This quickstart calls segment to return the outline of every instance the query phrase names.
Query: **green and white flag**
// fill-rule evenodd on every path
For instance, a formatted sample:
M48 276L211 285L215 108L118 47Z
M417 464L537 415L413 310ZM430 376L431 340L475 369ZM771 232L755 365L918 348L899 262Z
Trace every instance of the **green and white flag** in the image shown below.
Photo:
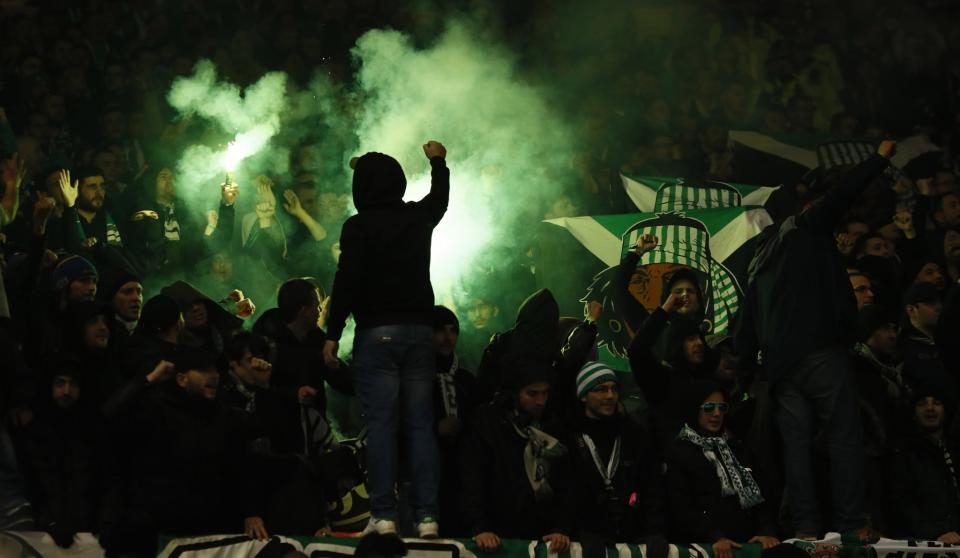
M631 296L649 312L660 304L669 275L680 266L688 267L699 273L704 296L705 319L709 321L710 331L719 334L730 333L733 320L739 309L741 292L739 278L726 263L736 251L773 222L766 210L755 206L689 210L681 212L608 215L552 219L546 222L565 228L608 268L594 277L594 282L588 289L584 302L599 302L603 308L599 325L601 348L606 349L613 357L622 359L634 333L629 324L639 322L638 317L624 315L625 309L616 307L618 297ZM637 278L631 281L631 293L614 292L625 287L617 284L617 268L622 258L642 234L656 235L660 241L656 249L643 255L638 265Z
M676 178L645 176L633 176L621 174L621 179L626 193L641 212L664 212L683 211L693 209L705 209L748 206L762 206L778 187L767 187L715 181L694 184L686 181L682 178Z
M546 222L565 228L592 253L608 266L617 266L630 245L629 240L636 240L637 234L634 225L659 218L662 214L651 212L629 214L569 217L546 220ZM709 237L708 242L701 240L700 249L708 248L714 260L724 261L745 242L773 222L766 210L755 206L689 210L675 214L699 222ZM668 236L658 234L663 244ZM656 253L664 252L668 249L661 246Z

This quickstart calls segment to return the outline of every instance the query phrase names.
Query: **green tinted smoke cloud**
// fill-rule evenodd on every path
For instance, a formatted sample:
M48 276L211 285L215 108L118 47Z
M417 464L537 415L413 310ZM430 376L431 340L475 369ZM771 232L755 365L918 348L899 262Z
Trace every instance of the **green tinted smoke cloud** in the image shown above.
M178 180L181 192L189 197L192 192L217 192L203 185L228 170L233 171L242 160L266 148L281 127L281 115L287 108L287 74L280 72L268 72L254 84L244 90L232 83L218 80L215 66L210 60L201 60L195 66L193 75L176 79L167 96L168 103L183 117L197 116L217 126L232 143L216 150L206 145L193 145L186 149L178 165Z
M448 164L451 169L451 199L448 213L434 234L432 277L440 292L471 272L471 263L479 251L493 241L508 242L513 232L506 228L522 213L531 213L534 220L525 225L529 234L545 210L545 205L566 186L544 171L566 168L572 149L572 134L566 122L548 107L541 92L518 76L510 52L481 40L469 25L453 23L429 48L417 50L408 36L396 31L374 30L362 35L352 53L360 64L357 80L365 98L357 132L361 152L381 151L398 158L407 173L410 184L407 199L419 199L429 188L429 167L420 147L428 138L442 141L449 149Z
M357 85L345 101L319 71L308 90L296 91L281 72L268 73L246 90L218 78L213 62L200 60L191 76L175 80L167 101L184 117L192 116L212 124L221 134L186 147L178 164L178 191L189 200L210 208L220 191L216 187L226 170L227 141L238 141L229 151L248 157L241 166L241 198L251 195L250 184L243 174L273 174L282 190L286 182L288 147L310 142L322 146L326 157L340 159L317 177L322 189L349 188L348 158L369 151L381 151L399 159L410 182L406 199L419 199L429 190L429 166L420 145L433 138L448 146L448 164L452 171L451 200L447 214L434 235L432 274L439 298L473 277L475 256L492 243L517 249L504 253L520 257L527 247L519 238L527 238L554 198L565 189L573 140L569 123L547 105L541 90L519 77L512 53L485 40L468 24L453 23L427 48L417 49L407 35L391 30L372 30L361 37L352 51L358 66Z

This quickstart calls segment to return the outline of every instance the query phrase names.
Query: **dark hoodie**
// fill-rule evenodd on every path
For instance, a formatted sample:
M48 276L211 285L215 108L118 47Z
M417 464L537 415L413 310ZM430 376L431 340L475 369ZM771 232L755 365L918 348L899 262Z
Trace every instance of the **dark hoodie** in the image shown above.
M628 352L628 356L634 378L642 390L649 407L651 427L662 449L666 449L681 428L686 417L678 412L682 408L683 394L687 392L692 381L699 380L712 380L717 358L707 350L703 364L692 364L686 360L683 350L684 341L689 336L703 334L698 321L675 316L671 325L668 344L669 361L659 361L654 354L654 346L668 325L669 315L661 308L657 308L646 320L631 342Z
M478 371L479 392L483 402L492 400L494 394L502 390L510 381L505 370L505 363L521 360L531 361L552 367L560 355L559 320L559 307L551 292L545 288L533 294L522 303L518 313L515 328L495 335L484 352Z
M358 213L345 222L341 232L341 255L332 293L332 300L328 326L328 337L339 341L348 315L352 313L359 329L392 324L432 324L434 296L430 278L430 259L432 232L446 211L449 199L449 172L442 157L431 158L432 178L430 193L418 202L402 202L407 181L397 160L384 154L372 152L361 157L357 163L353 179L353 197Z

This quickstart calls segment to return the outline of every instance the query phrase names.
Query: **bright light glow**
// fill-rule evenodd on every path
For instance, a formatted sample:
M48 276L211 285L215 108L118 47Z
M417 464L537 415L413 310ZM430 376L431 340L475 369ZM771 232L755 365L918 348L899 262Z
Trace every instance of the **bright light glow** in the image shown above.
M241 161L254 154L264 147L276 132L277 127L276 116L265 122L235 136L234 140L229 143L222 157L222 165L226 171L231 172L235 171Z
M484 199L480 186L481 180L459 173L451 190L450 201L447 212L433 233L431 259L431 278L436 294L447 293L456 290L458 280L471 272L471 264L482 249L491 243L493 239L489 200ZM422 175L409 182L404 199L409 201L420 200L430 191L430 175Z

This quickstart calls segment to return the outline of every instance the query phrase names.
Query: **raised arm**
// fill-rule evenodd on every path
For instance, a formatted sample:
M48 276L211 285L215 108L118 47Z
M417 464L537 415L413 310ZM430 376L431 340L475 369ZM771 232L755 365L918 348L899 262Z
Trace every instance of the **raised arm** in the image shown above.
M449 201L449 170L445 164L446 148L439 142L432 140L423 145L423 149L431 164L431 190L419 203L425 210L434 224L439 223L447 209Z
M876 154L859 164L844 175L838 184L827 191L819 201L804 209L797 217L797 225L815 229L825 234L831 234L842 217L870 184L872 180L882 172L889 163L889 158L893 153L896 142L889 140L884 140L879 146Z
M299 198L293 190L288 189L283 192L284 202L284 209L292 216L299 220L307 229L310 233L314 241L319 242L323 241L327 236L327 232L325 228L312 217L302 206Z
M641 303L630 293L629 288L630 282L643 254L653 250L657 247L659 240L655 235L645 234L639 238L634 246L624 256L617 268L615 278L616 284L612 290L612 296L621 318L629 324L630 328L636 331L647 317L648 313Z

